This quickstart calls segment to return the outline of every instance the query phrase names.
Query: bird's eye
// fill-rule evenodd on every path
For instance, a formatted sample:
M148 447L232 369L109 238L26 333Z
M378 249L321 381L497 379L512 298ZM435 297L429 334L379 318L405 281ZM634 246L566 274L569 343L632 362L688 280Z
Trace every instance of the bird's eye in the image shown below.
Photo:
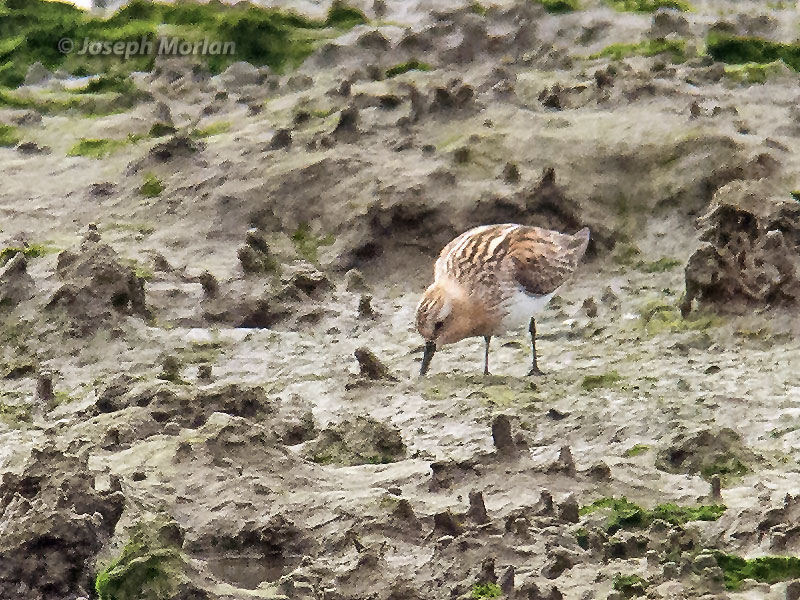
M444 322L442 321L436 321L434 325L434 330L435 332L440 330L443 326Z

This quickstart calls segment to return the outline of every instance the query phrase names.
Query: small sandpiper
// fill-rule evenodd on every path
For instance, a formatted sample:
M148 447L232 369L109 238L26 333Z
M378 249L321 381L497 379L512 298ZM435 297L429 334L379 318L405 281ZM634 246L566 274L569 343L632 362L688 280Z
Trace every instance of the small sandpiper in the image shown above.
M542 375L537 363L535 314L544 308L563 283L571 276L585 252L590 238L590 231L585 227L572 236L541 228L516 224L500 224L476 227L460 235L445 246L435 264L433 284L426 290L417 307L416 318L417 329L426 341L420 374L427 373L434 354L440 347L469 337L482 336L485 341L484 374L489 375L488 357L491 337L528 324L531 340L532 365L528 375Z

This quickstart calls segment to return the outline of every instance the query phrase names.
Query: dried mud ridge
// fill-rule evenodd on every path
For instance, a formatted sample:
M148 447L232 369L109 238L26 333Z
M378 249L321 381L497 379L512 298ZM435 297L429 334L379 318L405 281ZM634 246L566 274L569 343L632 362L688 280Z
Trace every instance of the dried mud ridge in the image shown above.
M0 598L31 599L440 599L800 598L800 575L797 324L800 230L797 75L790 67L797 13L792 6L706 1L687 11L626 12L589 0L573 11L552 2L457 6L380 3L361 7L369 21L325 38L298 69L281 73L239 62L216 75L189 60L159 59L153 70L113 81L132 93L71 91L82 83L33 65L23 87L0 95ZM587 261L539 320L542 379L525 379L528 348L523 333L498 342L493 377L480 376L480 345L467 341L438 352L429 377L418 379L421 340L413 330L413 310L440 247L473 225L513 221L571 232L588 225L593 233ZM723 33L727 44L755 44L790 61L735 65L714 40Z

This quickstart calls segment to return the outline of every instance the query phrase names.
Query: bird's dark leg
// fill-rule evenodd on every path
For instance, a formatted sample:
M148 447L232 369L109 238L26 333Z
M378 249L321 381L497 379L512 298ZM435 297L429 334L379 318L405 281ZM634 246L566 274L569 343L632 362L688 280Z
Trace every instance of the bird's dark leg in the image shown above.
M532 367L528 373L528 376L540 376L544 374L539 368L537 363L536 340L536 330L535 319L532 317L530 321L529 328L531 339Z
M489 351L491 336L484 336L485 344L485 350L484 371L484 375L490 375L489 368Z

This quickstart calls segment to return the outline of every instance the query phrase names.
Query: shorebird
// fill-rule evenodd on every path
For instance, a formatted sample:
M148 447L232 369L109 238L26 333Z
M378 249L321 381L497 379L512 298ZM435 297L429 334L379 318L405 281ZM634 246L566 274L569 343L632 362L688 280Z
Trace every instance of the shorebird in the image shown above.
M416 327L426 341L420 376L427 372L434 354L442 346L470 337L483 336L485 343L484 374L489 375L489 350L491 337L528 324L531 342L532 365L528 375L542 375L537 363L535 314L543 309L560 287L572 274L586 250L590 237L589 228L583 228L572 236L541 228L516 224L499 224L473 228L457 237L444 247L434 267L434 281L423 294L416 311Z

